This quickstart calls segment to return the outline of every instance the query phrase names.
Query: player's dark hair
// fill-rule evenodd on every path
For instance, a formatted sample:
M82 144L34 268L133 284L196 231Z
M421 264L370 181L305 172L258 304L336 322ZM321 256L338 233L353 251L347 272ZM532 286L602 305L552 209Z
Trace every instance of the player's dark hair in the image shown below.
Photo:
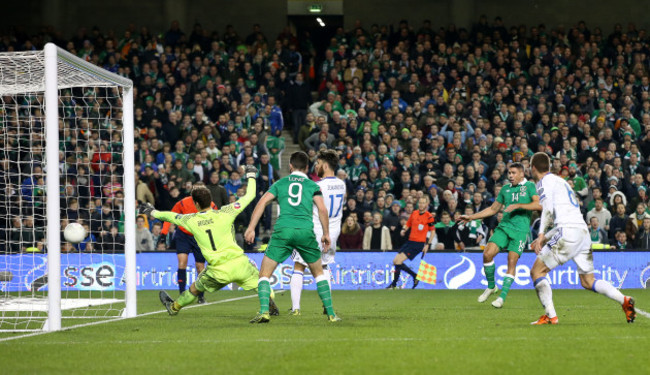
M307 170L309 163L309 158L307 154L305 152L301 151L297 151L292 154L290 158L290 163L292 167L293 165L294 170L303 171L303 172Z
M339 160L338 154L333 150L321 150L318 154L318 159L319 159L325 162L329 165L330 171L331 169L334 173L337 169L337 168Z
M549 156L545 153L541 152L538 152L533 155L531 159L531 167L533 167L540 173L542 173L549 172L550 168L550 160Z
M199 205L199 209L204 209L211 206L211 193L207 188L203 187L198 188L194 188L191 193L192 198L195 203Z
M511 163L508 167L508 169L512 168L516 168L523 172L524 171L524 167L523 164L518 162L513 162L515 163Z

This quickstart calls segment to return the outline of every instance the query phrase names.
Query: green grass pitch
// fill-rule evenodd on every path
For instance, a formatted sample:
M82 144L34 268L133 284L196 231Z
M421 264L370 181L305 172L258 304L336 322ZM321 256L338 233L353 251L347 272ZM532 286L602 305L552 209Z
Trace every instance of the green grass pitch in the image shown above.
M173 317L160 313L83 328L0 342L0 373L5 374L163 374L167 373L254 374L490 374L544 374L575 373L592 374L647 373L650 344L650 319L638 314L635 324L627 324L620 306L597 294L581 290L555 290L554 297L560 322L559 326L529 326L543 312L533 290L512 290L504 309L496 310L489 303L479 304L476 299L480 291L397 290L393 291L333 291L335 307L344 321L334 324L325 321L316 292L303 292L303 315L298 317L287 316L290 300L288 291L277 296L282 314L263 326L248 324L258 308L257 298L246 292L224 292L207 295L209 302L251 296L247 298L188 309ZM160 311L162 307L155 291L142 291L138 293L140 313ZM650 310L650 290L624 291L636 297L638 308ZM1 338L16 334L2 334Z

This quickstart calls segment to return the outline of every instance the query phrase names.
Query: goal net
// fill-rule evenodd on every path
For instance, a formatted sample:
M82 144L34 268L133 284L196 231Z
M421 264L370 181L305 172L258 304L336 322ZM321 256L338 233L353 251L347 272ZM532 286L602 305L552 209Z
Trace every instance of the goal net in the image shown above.
M0 53L0 331L56 330L90 320L135 316L135 215L133 125L133 94L131 81L86 62L49 43L43 51ZM86 228L88 236L82 243L74 245L63 240L62 231L69 222L78 222Z

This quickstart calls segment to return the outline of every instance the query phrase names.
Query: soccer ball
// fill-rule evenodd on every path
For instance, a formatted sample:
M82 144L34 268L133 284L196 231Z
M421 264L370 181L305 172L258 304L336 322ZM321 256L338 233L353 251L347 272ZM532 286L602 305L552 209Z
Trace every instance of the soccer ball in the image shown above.
M65 227L64 232L64 236L65 240L71 243L76 244L80 243L86 238L87 234L85 228L81 224L77 223L70 223Z

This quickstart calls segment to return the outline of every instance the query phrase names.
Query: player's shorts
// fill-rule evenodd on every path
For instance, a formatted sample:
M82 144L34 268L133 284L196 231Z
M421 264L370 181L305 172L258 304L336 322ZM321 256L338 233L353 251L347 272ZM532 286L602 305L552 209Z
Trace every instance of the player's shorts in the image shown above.
M281 263L291 256L295 249L301 257L306 263L312 263L316 262L321 258L321 254L316 237L312 228L276 228L271 237L265 255L276 262Z
M426 243L425 242L421 242L411 241L409 240L404 243L400 249L399 253L403 253L409 258L407 259L412 260L420 253L421 253Z
M340 233L340 227L338 226L330 229L330 235L331 245L329 250L325 252L322 252L322 245L320 239L322 236L322 231L319 226L314 228L314 232L319 248L321 251L322 264L325 265L333 264L335 259L336 249L336 244L338 240ZM294 248L291 258L293 261L301 264L307 267L307 264L302 258L298 252Z
M213 292L218 290L233 282L237 284L245 290L257 289L259 276L259 271L251 262L247 256L242 255L223 264L216 266L212 266L208 265L199 275L195 283L196 289L204 293L204 291Z
M497 245L499 249L517 253L520 257L528 243L529 239L529 232L518 231L507 229L509 230L504 230L503 228L497 227L488 241Z
M187 254L191 253L194 254L195 262L206 263L206 261L202 254L200 249L194 237L185 233L178 228L174 233L174 238L176 245L176 254L182 253Z
M594 272L593 259L593 255L591 247L591 241L589 233L586 229L576 228L555 228L551 238L542 249L538 257L549 269L553 269L558 266L562 265L569 260L573 260L577 267L579 274L588 274Z

